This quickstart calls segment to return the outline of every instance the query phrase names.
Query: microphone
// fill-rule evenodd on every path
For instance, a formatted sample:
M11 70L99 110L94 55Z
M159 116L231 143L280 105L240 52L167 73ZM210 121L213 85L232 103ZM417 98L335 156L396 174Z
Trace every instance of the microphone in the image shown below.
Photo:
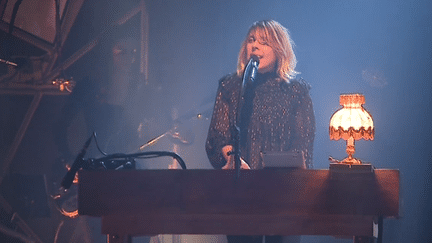
M258 56L254 55L252 55L245 69L243 78L242 91L242 95L243 97L246 87L251 85L255 80L258 70L259 64L259 60Z
M83 159L85 155L93 137L93 134L86 142L83 147L81 151L76 158L73 164L64 177L61 183L62 188L67 189L69 189L71 186L75 177L75 175L79 169L83 168Z

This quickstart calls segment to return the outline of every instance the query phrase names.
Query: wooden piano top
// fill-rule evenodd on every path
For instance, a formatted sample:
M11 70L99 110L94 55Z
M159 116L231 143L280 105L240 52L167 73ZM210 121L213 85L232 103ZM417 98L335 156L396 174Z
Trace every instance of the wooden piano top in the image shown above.
M347 223L361 224L365 220L369 223L374 216L399 217L399 170L376 169L373 173L335 173L327 170L271 169L262 170L241 170L239 179L235 181L234 170L150 170L120 171L79 171L78 206L79 214L99 217L103 218L103 231L110 232L118 230L132 234L183 233L224 234L230 233L228 225L251 223L247 229L231 229L236 232L253 233L269 233L262 226L263 224L273 228L272 233L286 233L286 227L318 230L312 234L320 234L325 231L326 222L329 220L341 227ZM313 225L315 221L321 222L320 229ZM293 233L308 233L300 230ZM334 227L330 223L326 227ZM278 229L278 225L284 228Z

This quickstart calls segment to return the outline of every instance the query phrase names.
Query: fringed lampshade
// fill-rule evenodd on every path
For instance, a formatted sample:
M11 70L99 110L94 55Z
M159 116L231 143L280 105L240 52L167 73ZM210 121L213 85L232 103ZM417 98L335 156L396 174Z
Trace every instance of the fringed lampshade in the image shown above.
M346 151L349 156L343 160L342 163L353 164L361 164L360 160L353 158L353 154L355 153L354 141L362 139L369 140L374 140L374 129L373 120L370 114L362 106L365 102L364 96L360 94L342 94L340 97L340 103L343 107L333 114L330 120L329 134L331 140L338 140L342 138L347 141L347 147Z

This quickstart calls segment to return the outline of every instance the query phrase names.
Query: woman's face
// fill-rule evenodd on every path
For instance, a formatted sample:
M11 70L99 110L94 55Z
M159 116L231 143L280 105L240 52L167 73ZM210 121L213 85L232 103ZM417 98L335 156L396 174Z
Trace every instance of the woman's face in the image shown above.
M258 56L260 60L258 71L260 73L264 73L274 71L276 67L276 56L273 49L266 41L262 39L256 31L250 34L247 40L246 48L248 60L250 59L252 55Z

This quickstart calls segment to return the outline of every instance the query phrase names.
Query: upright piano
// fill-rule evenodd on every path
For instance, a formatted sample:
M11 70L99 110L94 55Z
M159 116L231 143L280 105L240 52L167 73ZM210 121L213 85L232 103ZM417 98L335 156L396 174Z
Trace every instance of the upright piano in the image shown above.
M237 177L234 170L133 170L111 171L79 171L78 200L78 210L80 215L101 217L102 233L108 235L109 242L129 242L132 236L166 234L220 234L243 235L316 235L355 236L355 242L378 237L379 222L386 218L397 218L399 214L399 171L386 169L333 171L329 170L310 170L286 168L241 171Z

